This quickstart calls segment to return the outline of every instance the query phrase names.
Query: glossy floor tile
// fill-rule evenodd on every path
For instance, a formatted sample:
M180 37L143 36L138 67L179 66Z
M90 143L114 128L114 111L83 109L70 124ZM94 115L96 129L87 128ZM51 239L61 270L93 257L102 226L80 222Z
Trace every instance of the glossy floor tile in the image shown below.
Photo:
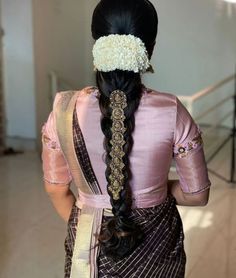
M64 252L64 240L66 232L66 225L55 213L53 208L44 192L41 177L41 165L39 155L33 152L29 152L21 155L0 157L0 221L1 225L0 234L0 278L63 278ZM186 278L236 278L236 187L226 183L211 174L212 188L209 204L205 207L178 207L183 220L185 232L185 244L187 256L187 263ZM229 152L226 148L214 161L210 163L209 167L226 176L229 174L228 163Z

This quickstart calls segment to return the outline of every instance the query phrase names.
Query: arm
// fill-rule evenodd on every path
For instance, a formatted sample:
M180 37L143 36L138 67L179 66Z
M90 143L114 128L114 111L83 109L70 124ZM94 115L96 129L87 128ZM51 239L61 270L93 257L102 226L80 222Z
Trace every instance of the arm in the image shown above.
M186 206L203 206L207 205L209 197L209 188L197 194L188 194L183 192L181 188L179 180L169 180L168 183L168 189L169 193L175 197L177 205Z
M176 199L177 204L185 206L204 206L208 203L209 195L209 189L211 184L209 180L207 166L204 153L202 137L201 136L201 132L189 113L177 98L176 107L176 122L174 136L173 156L175 161L176 169L180 181L168 181L168 187L169 193L173 195Z
M42 129L42 161L44 181L45 189L49 196L56 210L61 217L66 221L68 221L72 207L75 202L75 197L70 188L72 178L69 167L60 146L60 143L57 134L54 115L52 111L49 117ZM58 99L59 95L55 98Z
M60 216L63 219L67 222L68 222L70 214L72 207L75 202L76 199L72 191L70 190L69 185L65 185L67 184L57 186L57 185L46 182L45 183L45 189L57 212Z

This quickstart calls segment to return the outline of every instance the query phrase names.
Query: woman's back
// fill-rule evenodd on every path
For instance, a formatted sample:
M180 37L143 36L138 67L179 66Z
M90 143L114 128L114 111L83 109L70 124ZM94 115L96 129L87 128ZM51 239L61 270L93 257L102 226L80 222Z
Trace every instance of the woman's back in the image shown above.
M172 157L176 111L176 102L175 97L168 94L163 94L144 89L139 107L135 114L135 129L133 133L134 144L130 156L130 164L132 176L130 184L132 191L143 190L152 187L164 188L166 194L167 178ZM76 106L79 123L94 171L103 194L107 194L105 173L106 165L104 161L104 149L103 147L104 135L101 130L100 124L101 112L98 103L98 91L96 90L90 95L82 91L79 95ZM93 141L96 137L96 143Z
M139 107L135 114L135 129L133 133L134 144L130 156L130 166L132 174L130 181L130 185L133 192L141 190L146 190L159 189L160 203L165 199L167 192L167 187L168 175L173 156L178 155L178 150L181 146L185 146L199 136L201 132L184 107L174 95L167 93L162 93L144 88ZM106 167L105 158L105 153L103 145L104 137L100 127L101 112L98 103L99 93L96 88L87 92L87 88L80 91L76 105L76 109L79 123L85 142L92 166L103 194L107 194L105 171ZM194 150L201 146L201 141L199 144L194 146ZM204 184L209 183L207 179ZM96 137L96 143L93 141ZM193 157L193 148L191 151Z
M68 235L66 239L66 254L65 277L95 277L104 278L127 277L144 278L148 277L183 278L185 269L185 255L183 243L184 236L180 217L176 205L202 205L207 202L210 183L208 178L202 143L200 130L184 107L174 95L152 91L143 87L141 73L153 71L150 61L156 41L158 18L155 8L149 0L101 0L94 11L92 22L92 34L95 41L93 52L97 89L90 87L80 91L57 93L53 111L43 129L43 162L45 185L58 212L68 223ZM173 156L176 163L179 181L168 181L168 174ZM72 178L79 189L76 198L70 188Z

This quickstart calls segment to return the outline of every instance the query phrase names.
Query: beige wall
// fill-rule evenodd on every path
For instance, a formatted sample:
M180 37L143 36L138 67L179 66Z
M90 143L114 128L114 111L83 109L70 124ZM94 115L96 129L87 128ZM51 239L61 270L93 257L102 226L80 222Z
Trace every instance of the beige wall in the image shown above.
M49 73L53 69L62 77L75 89L94 84L94 77L91 52L92 48L92 39L90 33L90 27L91 15L94 7L98 1L93 0L69 0L65 1L61 0L40 0L42 1L33 0L34 36L35 57L36 65L36 87L37 119L38 143L40 146L40 129L42 124L46 119L51 108Z

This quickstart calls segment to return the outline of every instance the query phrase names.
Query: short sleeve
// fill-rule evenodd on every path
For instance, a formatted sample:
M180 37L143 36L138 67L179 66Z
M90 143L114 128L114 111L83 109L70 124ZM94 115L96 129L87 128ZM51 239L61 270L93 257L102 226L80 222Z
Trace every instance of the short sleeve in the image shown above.
M180 181L180 185L184 193L196 194L201 192L209 188L211 184L208 175L207 164L206 164L203 146L203 142L200 130L198 126L194 121L189 113L177 97L176 99L176 122L174 136L173 156L176 163L176 169L179 176Z
M72 178L69 168L68 164L61 149L59 140L57 134L56 129L55 118L53 112L51 112L46 123L42 126L42 163L44 180L50 183L55 184L68 184L71 182Z

